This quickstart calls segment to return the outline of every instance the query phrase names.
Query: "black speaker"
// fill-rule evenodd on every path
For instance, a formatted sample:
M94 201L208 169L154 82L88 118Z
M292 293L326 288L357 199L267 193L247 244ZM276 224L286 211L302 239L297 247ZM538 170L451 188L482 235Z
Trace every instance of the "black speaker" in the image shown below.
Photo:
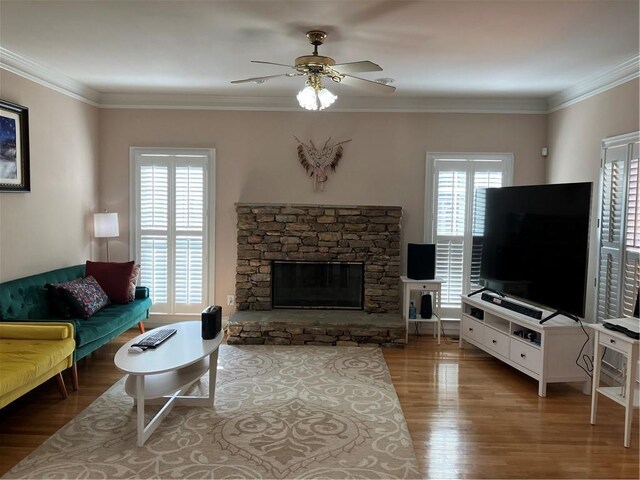
M435 279L435 244L418 244L408 243L407 268L407 277L410 279L418 280Z
M420 314L422 319L431 319L433 314L432 298L430 294L424 294L421 298L421 309Z
M202 338L206 340L215 338L222 328L222 312L220 306L209 306L201 313L202 327Z

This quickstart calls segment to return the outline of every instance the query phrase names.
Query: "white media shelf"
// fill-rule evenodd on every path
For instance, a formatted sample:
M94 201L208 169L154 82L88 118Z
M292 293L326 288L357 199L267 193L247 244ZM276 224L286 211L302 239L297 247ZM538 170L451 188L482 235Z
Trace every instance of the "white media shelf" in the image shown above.
M463 348L463 340L483 350L498 359L533 378L539 382L538 395L545 398L547 384L561 382L584 382L583 389L584 394L589 394L589 380L587 374L576 363L587 337L578 323L563 316L557 316L541 325L538 320L502 307L481 299L480 294L474 297L462 296L462 313L460 335L460 348ZM524 338L515 332L531 332L539 343ZM591 346L585 346L583 353L590 353ZM472 307L482 314L472 315ZM552 312L542 311L545 316Z

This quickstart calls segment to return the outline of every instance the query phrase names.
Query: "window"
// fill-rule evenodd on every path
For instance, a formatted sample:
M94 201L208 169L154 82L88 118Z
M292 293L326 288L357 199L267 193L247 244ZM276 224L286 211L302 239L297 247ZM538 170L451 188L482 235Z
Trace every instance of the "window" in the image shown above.
M152 312L172 315L200 313L207 304L209 267L208 263L208 226L214 222L209 217L209 200L214 198L212 189L214 182L209 180L213 170L213 150L131 148L131 242L132 254L141 264L140 284L149 287L153 306Z
M596 315L598 321L632 315L640 284L640 200L639 137L637 133L606 139L602 143L599 217L598 222L599 256L596 303Z
M425 240L436 244L436 277L446 280L442 287L442 310L444 318L459 318L461 293L470 291L471 284L477 283L479 278L485 201L483 189L510 185L513 159L512 154L427 154L427 184L433 188L427 189L426 197Z

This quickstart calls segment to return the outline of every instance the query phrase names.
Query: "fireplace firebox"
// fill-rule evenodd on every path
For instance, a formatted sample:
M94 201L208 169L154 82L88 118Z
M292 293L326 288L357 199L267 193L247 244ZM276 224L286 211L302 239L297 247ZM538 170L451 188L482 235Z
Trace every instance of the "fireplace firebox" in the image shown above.
M272 266L272 308L343 309L362 310L364 305L364 262L323 262L301 261L273 261Z

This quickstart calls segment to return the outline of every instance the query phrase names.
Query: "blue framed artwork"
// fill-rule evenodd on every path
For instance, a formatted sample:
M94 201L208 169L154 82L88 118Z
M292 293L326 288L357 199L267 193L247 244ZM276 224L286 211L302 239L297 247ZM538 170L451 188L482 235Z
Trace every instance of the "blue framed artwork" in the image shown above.
M0 99L0 192L30 192L29 146L28 129L28 108Z

